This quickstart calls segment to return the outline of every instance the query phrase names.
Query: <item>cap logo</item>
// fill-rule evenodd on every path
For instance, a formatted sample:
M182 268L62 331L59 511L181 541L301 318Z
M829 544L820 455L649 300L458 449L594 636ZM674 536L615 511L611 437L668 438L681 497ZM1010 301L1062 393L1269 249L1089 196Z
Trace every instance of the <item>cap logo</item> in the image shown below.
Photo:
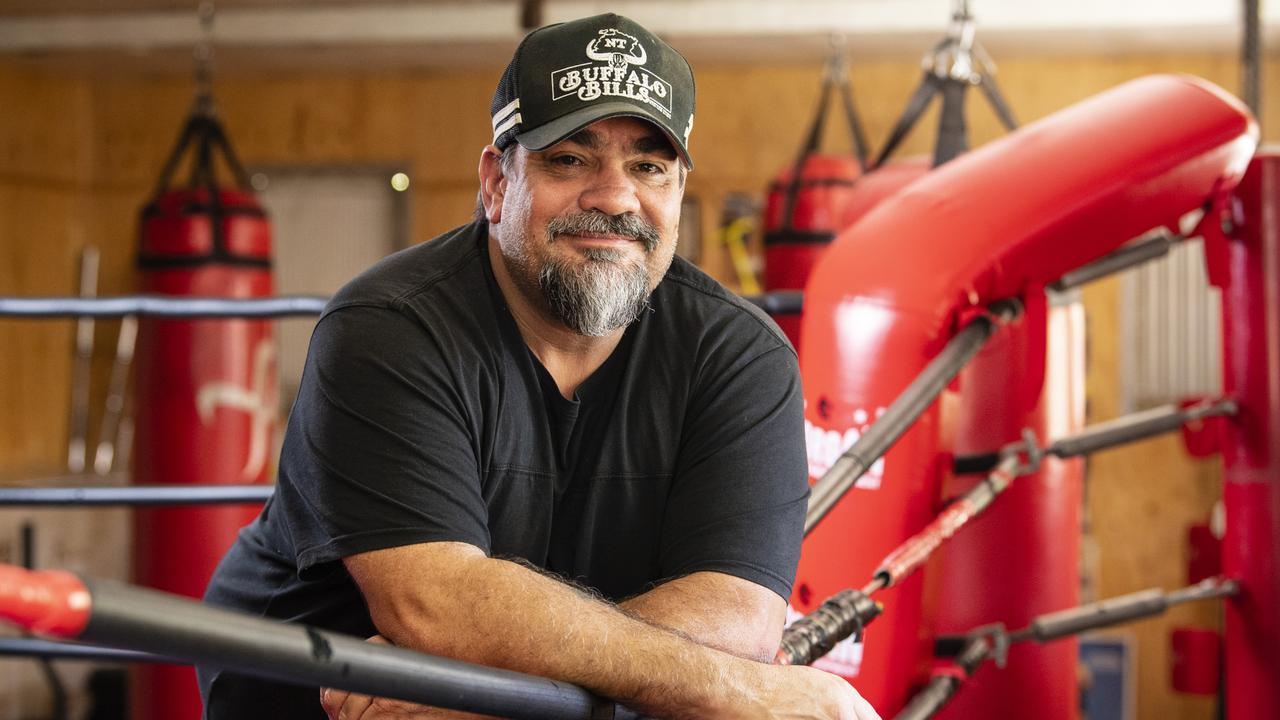
M643 68L648 59L646 50L635 37L621 32L614 28L606 28L598 31L598 36L587 44L585 51L588 62L552 71L552 101L573 97L584 102L592 102L606 96L623 97L644 103L656 109L667 119L672 115L671 99L673 87L663 79Z
M588 43L586 50L586 54L589 59L601 62L607 62L611 67L623 69L629 64L644 65L647 60L647 54L644 48L635 37L622 33L614 28L608 28L599 31L599 36Z

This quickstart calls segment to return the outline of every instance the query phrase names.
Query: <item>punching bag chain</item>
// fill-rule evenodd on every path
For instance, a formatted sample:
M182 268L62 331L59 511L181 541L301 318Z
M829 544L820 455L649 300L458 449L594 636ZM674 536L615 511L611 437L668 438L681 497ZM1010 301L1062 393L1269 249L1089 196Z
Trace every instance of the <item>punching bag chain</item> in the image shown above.
M212 114L213 109L212 98L212 82L214 59L213 28L215 16L215 3L211 0L202 0L198 6L197 12L200 24L200 38L193 51L194 59L194 73L197 90L196 97L197 112L204 114Z
M1017 122L995 79L996 65L976 38L976 25L968 0L953 0L951 21L946 36L922 58L923 77L892 129L883 147L870 167L874 169L884 164L913 128L935 97L940 97L942 105L935 145L933 166L938 166L967 151L969 146L967 124L965 118L965 92L972 86L979 88L999 120L1009 130L1016 129Z

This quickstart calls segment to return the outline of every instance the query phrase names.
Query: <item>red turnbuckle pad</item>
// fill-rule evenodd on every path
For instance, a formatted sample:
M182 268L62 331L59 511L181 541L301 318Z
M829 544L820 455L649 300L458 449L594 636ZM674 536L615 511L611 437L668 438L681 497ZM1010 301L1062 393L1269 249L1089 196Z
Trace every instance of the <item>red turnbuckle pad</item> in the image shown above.
M91 607L91 595L83 582L74 574L63 571L31 571L17 566L0 564L0 618L36 634L60 638L78 637L88 623Z

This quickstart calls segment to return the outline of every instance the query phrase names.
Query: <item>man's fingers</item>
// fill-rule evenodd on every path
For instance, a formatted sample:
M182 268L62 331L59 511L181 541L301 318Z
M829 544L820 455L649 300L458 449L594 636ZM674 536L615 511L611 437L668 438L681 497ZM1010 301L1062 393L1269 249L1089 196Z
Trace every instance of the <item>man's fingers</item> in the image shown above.
M321 704L330 720L360 720L372 704L374 699L370 696L350 693L330 688L322 688L320 695Z
M325 687L320 689L320 702L330 720L337 720L339 710L345 700L347 693L343 691Z
M346 691L332 688L320 688L320 703L328 716L329 720L359 720L373 703L373 698L366 695L353 694ZM371 643L390 645L389 641L379 635L375 635L366 640Z
M337 720L361 720L373 704L375 699L367 695L352 694L348 696L340 709Z

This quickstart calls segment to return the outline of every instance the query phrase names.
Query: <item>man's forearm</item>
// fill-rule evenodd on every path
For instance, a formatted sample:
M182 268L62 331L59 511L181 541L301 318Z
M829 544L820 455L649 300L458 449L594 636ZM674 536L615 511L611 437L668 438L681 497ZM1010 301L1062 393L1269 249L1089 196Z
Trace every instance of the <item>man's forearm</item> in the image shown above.
M649 623L669 629L695 642L751 660L770 662L776 653L785 619L786 602L770 591L746 580L714 572L701 572L674 579L619 604L620 609Z
M402 547L390 566L377 567L348 563L363 589L368 582L362 575L377 570L380 591L370 596L370 608L379 631L397 645L476 662L566 680L621 701L643 713L666 718L767 715L772 674L761 671L765 667L701 645L631 617L611 605L519 565L466 552L441 557L437 551L426 565L434 569L429 581L419 577L393 578L395 567L421 566Z

